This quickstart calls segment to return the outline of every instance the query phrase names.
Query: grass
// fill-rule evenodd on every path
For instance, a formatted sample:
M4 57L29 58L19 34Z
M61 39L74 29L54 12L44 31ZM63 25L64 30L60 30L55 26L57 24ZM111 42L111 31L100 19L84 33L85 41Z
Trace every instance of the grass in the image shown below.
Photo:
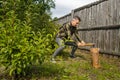
M37 65L33 66L32 67L31 71L27 77L24 77L20 79L23 80L120 80L120 59L114 58L109 58L105 56L100 55L100 60L101 68L97 69L93 68L92 64L91 63L91 57L89 52L85 51L83 51L77 50L76 55L77 57L74 59L69 58L69 53L70 51L66 49L66 50L59 55L58 55L56 59L57 59L57 63L52 63L48 60L45 61L41 66ZM5 80L9 79L10 80L10 78L6 78L4 73L2 73L1 75L0 73L0 78L1 80ZM1 70L0 70L1 73L3 71Z

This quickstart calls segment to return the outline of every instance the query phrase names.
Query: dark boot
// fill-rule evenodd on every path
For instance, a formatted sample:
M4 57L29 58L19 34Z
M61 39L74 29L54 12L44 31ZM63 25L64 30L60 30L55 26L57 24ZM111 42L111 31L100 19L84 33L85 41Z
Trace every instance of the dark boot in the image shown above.
M77 47L73 46L72 49L70 56L71 58L75 58L75 55L74 54L77 49Z

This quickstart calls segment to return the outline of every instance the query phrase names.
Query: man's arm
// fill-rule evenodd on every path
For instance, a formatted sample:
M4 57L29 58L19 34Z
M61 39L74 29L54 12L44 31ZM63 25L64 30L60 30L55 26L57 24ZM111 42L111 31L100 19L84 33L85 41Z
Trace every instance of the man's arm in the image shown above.
M79 36L78 32L74 32L76 33L74 34L77 40L77 45L80 46L94 46L94 43L85 43Z
M82 42L83 41L79 36L78 31L75 31L74 36L75 34L75 38L76 38L78 42Z

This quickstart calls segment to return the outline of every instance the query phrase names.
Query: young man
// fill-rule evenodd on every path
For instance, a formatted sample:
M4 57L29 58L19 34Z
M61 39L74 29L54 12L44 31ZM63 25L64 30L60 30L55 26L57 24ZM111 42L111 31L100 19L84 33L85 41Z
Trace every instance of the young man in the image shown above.
M56 62L54 58L58 55L56 54L60 54L58 53L63 50L65 48L65 44L66 45L72 46L72 50L70 54L70 57L73 58L76 56L74 54L75 52L79 45L80 46L84 46L85 44L85 42L80 39L78 34L77 29L76 29L81 20L80 17L76 16L68 23L62 25L64 26L60 27L59 33L58 31L56 38L56 42L58 43L59 47L54 53L52 56L51 61L55 63Z

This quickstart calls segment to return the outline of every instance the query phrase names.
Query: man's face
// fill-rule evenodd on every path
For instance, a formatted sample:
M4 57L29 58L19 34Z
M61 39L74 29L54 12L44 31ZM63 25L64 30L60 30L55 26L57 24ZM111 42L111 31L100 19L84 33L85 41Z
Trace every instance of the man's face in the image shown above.
M79 25L80 21L76 19L73 19L72 22L72 26L77 27Z

